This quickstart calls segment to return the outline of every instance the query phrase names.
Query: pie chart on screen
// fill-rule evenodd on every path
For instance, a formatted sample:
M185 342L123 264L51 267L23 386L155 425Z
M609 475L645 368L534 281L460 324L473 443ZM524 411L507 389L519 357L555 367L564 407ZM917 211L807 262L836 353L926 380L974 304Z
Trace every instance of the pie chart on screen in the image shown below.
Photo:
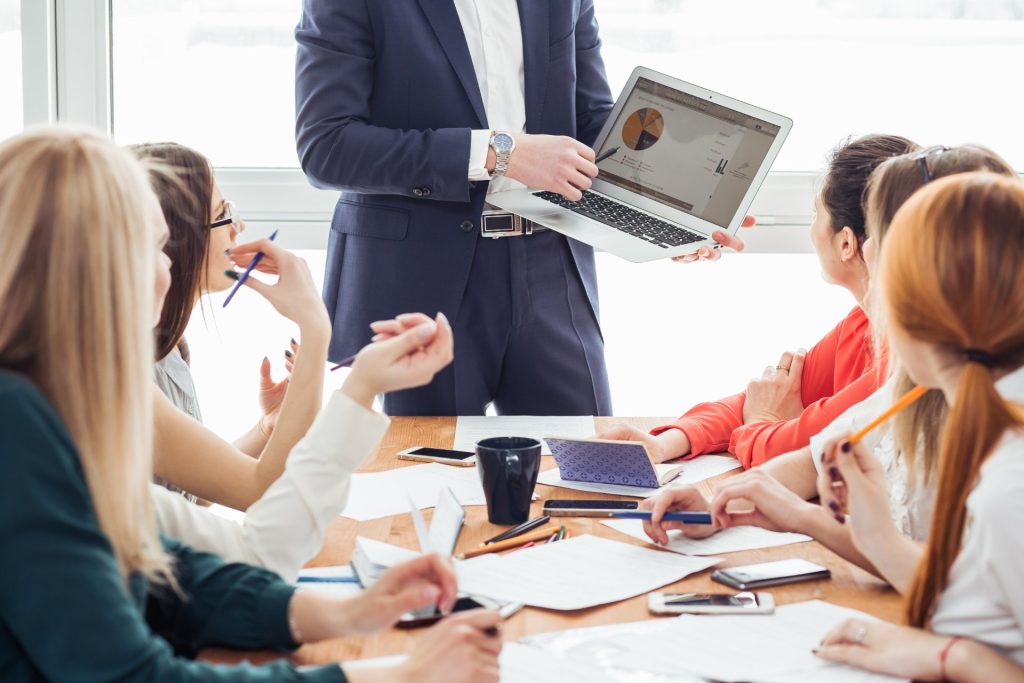
M660 138L664 130L664 119L659 111L650 107L645 107L634 112L626 120L622 130L623 141L628 148L635 151L643 151L653 146Z

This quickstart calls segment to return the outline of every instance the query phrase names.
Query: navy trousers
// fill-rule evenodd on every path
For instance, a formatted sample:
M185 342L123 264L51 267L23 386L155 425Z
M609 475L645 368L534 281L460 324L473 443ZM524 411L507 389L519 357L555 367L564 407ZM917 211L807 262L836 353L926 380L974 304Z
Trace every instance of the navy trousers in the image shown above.
M611 415L611 403L602 337L598 322L585 291L565 237L551 230L531 235L494 239L480 237L457 319L452 321L455 338L455 361L426 387L389 394L384 397L384 411L390 415L483 415L490 403L500 415Z

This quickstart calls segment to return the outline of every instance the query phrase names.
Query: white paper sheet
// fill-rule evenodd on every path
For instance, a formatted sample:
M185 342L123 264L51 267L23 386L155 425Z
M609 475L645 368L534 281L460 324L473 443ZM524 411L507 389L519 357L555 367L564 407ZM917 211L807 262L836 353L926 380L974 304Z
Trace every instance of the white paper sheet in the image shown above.
M609 678L597 670L582 662L557 656L543 649L513 642L505 642L499 657L500 676L499 683L564 683L580 681L591 683L616 683L615 679ZM345 662L345 669L369 668L400 665L407 658L403 655L391 656Z
M722 530L712 536L702 539L693 539L685 537L681 531L669 531L670 543L663 548L686 555L716 555L755 549L766 548L810 541L811 537L802 534L774 532L751 526L742 526ZM642 520L609 520L601 523L626 535L647 542L651 542L643 528Z
M889 683L903 679L875 675L850 667L830 663L814 656L811 652L829 630L848 618L875 620L870 615L820 601L811 601L779 607L772 615L723 615L709 616L685 615L673 620L672 625L657 638L626 634L615 639L614 646L621 648L617 658L621 665L643 671L671 673L684 671L726 683L744 681L755 683Z
M721 558L700 558L683 556L583 534L564 541L537 546L501 556L490 554L455 563L460 590L501 600L522 602L533 606L559 610L574 610L615 602L646 593L717 564Z
M658 465L659 470L682 465L683 469L678 476L664 486L668 486L697 483L709 478L741 467L737 459L731 456L719 455L704 455L689 461L672 461ZM569 489L622 496L646 498L657 494L660 488L646 488L620 485L570 481L561 480L558 467L541 472L538 483Z
M486 438L505 436L520 436L533 438L542 442L542 453L550 455L550 450L542 438L548 436L559 436L579 438L592 437L595 433L595 425L593 416L459 416L457 422L453 449L475 452L476 442Z
M399 468L382 472L353 474L349 498L342 516L362 521L409 512L409 499L421 510L435 506L443 489L448 486L461 505L485 505L485 499L476 468L453 467L434 463Z

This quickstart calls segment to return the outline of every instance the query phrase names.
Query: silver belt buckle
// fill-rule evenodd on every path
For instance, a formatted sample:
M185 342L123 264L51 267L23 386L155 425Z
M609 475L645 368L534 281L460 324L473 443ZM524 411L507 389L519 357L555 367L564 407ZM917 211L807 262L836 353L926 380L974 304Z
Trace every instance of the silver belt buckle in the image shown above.
M498 239L497 238L532 234L533 228L532 222L523 220L519 215L500 210L484 210L481 215L481 236Z

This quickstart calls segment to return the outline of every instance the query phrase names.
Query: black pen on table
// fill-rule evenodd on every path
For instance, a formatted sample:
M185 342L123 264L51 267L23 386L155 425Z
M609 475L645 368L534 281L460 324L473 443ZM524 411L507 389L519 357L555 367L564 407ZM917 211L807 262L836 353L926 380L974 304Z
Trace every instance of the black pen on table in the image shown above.
M237 282L228 295L223 303L223 307L227 306L240 288L241 288L250 275L252 271L264 256L264 252L259 251L241 275L237 277ZM268 238L269 241L274 241L279 231L275 229Z
M609 158L615 154L619 151L620 147L617 146L604 152L595 158L594 164L596 164Z
M528 521L502 533L481 543L481 546L487 545L514 537L522 534L541 526L549 521L549 516L544 515Z

